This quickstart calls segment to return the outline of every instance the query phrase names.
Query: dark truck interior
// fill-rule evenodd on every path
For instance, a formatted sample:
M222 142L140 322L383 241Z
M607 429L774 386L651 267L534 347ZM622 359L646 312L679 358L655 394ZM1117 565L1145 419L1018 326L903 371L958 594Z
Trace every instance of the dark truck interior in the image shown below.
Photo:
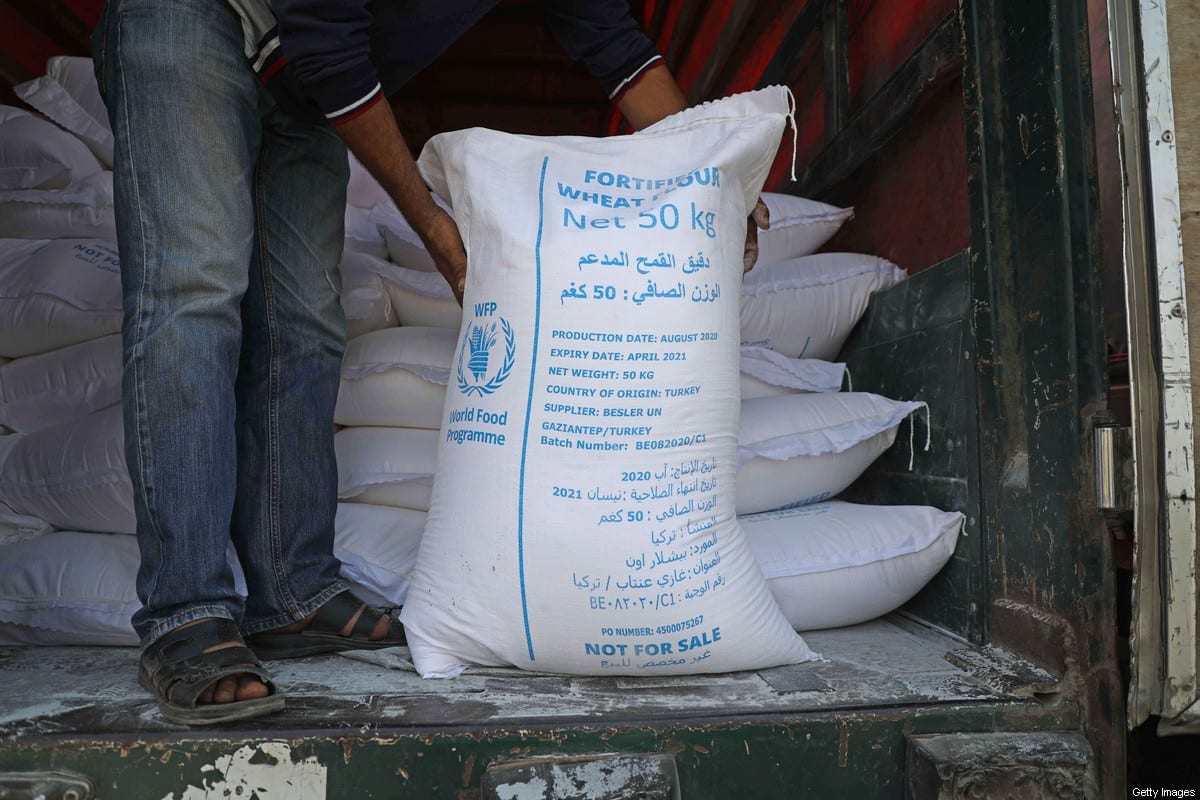
M797 101L795 149L788 132L766 188L855 208L855 216L823 250L871 253L906 269L909 280L876 297L844 351L857 390L928 402L933 447L913 454L900 441L849 491L850 499L877 504L921 504L965 512L968 521L951 563L903 612L854 628L805 634L825 662L748 674L654 681L542 676L484 669L450 682L422 681L406 669L384 671L352 659L310 659L279 666L278 677L291 696L286 713L220 733L236 739L266 728L283 736L403 733L405 759L432 752L432 733L460 749L458 762L426 760L427 774L411 777L430 789L471 784L484 764L465 761L468 746L499 752L521 747L518 728L563 751L593 747L587 730L604 729L610 750L660 750L664 743L650 728L666 720L679 729L672 739L696 765L687 780L725 797L739 790L741 777L710 771L696 753L719 744L721 727L752 720L754 733L745 742L749 770L760 745L800 714L829 722L806 747L844 765L860 750L904 768L900 730L874 724L903 717L906 731L1001 727L1009 714L1024 728L1083 729L1099 750L1106 736L1123 737L1123 675L1105 673L1101 702L1047 703L1090 668L1106 671L1128 632L1111 601L1128 593L1129 542L1118 524L1097 547L1077 490L1085 465L1064 463L1078 454L1084 408L1108 404L1121 415L1124 323L1118 238L1106 237L1119 190L1112 119L1089 103L1112 92L1103 3L1093 0L1057 25L1092 33L1064 56L1063 70L1092 77L1053 98L1042 76L1022 71L1021 54L1055 42L1037 2L964 17L956 0L713 0L634 0L631 5L693 103L779 82L791 87ZM535 0L506 0L393 99L394 112L415 153L436 132L472 126L535 134L610 135L629 131L588 74L566 58L541 21ZM29 739L117 734L148 757L162 755L145 742L170 729L134 681L135 653L58 650L7 652L0 732ZM8 0L0 3L0 102L20 106L10 86L41 74L47 57L58 54L87 55L99 0ZM781 768L769 746L759 766L799 789L820 790L822 777ZM1135 734L1129 754L1151 760L1166 752ZM1123 754L1120 746L1097 753L1102 777ZM879 791L879 772L861 774L863 797ZM105 756L97 745L76 756L78 769ZM1022 390L1037 374L1046 380L1041 398ZM1062 165L1049 132L1071 141ZM1059 646L1090 627L1094 641ZM1054 609L1058 615L1030 618L1027 607ZM46 701L35 710L22 700L36 694ZM1015 93L1041 87L1045 95L1029 99ZM787 178L794 156L799 180ZM1039 176L1063 169L1055 182Z

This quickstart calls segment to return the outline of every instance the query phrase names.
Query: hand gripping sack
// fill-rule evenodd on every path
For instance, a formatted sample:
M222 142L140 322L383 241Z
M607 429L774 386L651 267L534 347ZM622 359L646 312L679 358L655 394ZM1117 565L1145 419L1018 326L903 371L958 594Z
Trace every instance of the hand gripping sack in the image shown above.
M440 135L429 142L418 164L434 190L450 200L470 258L464 316L447 396L428 522L402 618L417 669L425 677L453 676L469 665L513 665L534 670L580 674L664 675L764 668L813 658L769 595L734 516L739 376L738 309L746 219L776 152L788 115L786 89L772 88L693 108L634 136L607 139L518 137L479 129Z

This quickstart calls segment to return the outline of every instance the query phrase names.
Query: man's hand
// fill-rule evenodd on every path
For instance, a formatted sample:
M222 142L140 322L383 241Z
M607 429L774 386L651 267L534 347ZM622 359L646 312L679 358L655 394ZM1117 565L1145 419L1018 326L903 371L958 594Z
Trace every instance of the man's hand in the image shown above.
M686 98L671 73L664 64L660 63L646 70L616 103L635 130L641 130L687 107ZM744 272L749 271L755 264L758 254L758 229L768 230L770 225L769 210L760 198L749 217L744 253Z
M458 302L462 305L467 267L465 248L455 221L434 202L420 175L407 145L386 102L379 102L359 116L338 125L335 129L362 163L390 195L401 213L421 238L440 272L449 284Z
M465 248L455 221L441 207L435 206L435 213L419 227L414 225L422 239L438 270L448 282L460 306L463 304L467 266Z
M757 202L751 214L748 218L747 231L744 253L743 271L748 272L756 263L759 251L758 240L758 229L768 230L770 226L770 219L769 210L761 198Z

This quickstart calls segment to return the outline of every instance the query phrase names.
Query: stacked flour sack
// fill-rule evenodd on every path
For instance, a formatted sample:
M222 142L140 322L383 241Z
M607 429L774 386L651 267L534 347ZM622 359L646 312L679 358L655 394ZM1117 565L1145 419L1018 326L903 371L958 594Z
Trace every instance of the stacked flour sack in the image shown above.
M0 495L0 641L123 644L135 642L128 618L136 606L133 585L138 559L133 530L132 496L124 462L119 404L121 377L121 291L112 202L112 138L88 59L53 58L45 76L15 88L34 111L0 105L0 345Z
M442 412L462 314L460 306L419 239L365 168L351 155L346 217L346 245L341 265L342 299L347 319L347 344L335 417L335 444L339 474L338 541L359 553L353 564L341 553L345 571L369 599L399 606L405 601L430 502Z
M775 599L794 629L802 631L856 624L895 610L924 587L952 556L964 515L925 507L881 507L831 500L853 483L894 441L907 418L911 437L922 402L894 400L866 392L841 391L844 365L827 363L839 353L874 293L891 288L906 277L901 268L879 257L849 253L816 253L853 212L797 197L768 194L763 197L771 212L771 229L761 232L758 264L744 279L741 298L742 392L736 510L754 555Z
M0 643L67 644L137 644L129 619L138 606L134 584L138 562L132 487L125 462L121 408L121 285L112 200L112 136L89 59L58 57L49 60L46 75L15 88L34 111L0 105L0 356L0 563ZM334 552L343 560L343 574L371 599L399 602L424 523L411 512L357 506L338 515ZM382 234L369 220L370 208L347 206L343 303L353 335L398 324L393 308L376 273L361 268L358 256L377 260L387 255ZM350 192L360 203L379 190L363 181L359 170Z

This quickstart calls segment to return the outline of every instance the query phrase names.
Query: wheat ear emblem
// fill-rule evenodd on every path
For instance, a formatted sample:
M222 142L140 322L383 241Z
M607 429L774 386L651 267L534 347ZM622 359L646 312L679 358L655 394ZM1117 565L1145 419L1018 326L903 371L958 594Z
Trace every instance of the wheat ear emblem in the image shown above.
M497 325L473 325L467 338L466 345L460 352L457 374L459 390L468 395L475 394L484 395L493 393L508 376L513 366L515 355L515 343L512 329L507 320L501 319L500 323L505 339L505 354L503 363L495 376L485 383L479 383L487 375L490 364L490 354L497 341ZM474 384L468 382L464 369L463 356L469 351L470 355L466 360L466 367L474 377Z

